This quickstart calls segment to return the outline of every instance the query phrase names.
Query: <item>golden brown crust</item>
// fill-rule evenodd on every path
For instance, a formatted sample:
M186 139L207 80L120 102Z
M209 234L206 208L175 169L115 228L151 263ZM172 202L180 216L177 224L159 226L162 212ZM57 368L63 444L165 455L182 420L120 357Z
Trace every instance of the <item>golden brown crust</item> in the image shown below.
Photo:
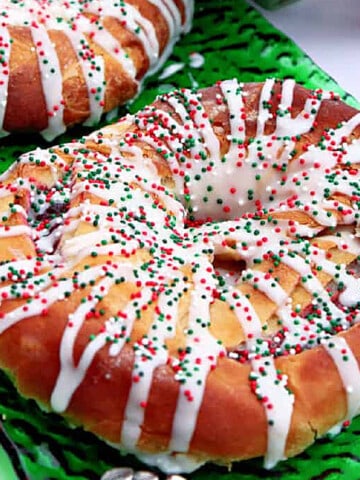
M108 112L116 107L125 103L136 95L140 81L149 70L150 62L145 45L138 33L132 31L134 22L135 26L144 21L149 22L156 38L151 40L153 46L149 48L159 57L164 51L178 36L189 20L191 2L174 1L182 20L181 25L170 25L162 9L147 1L131 0L126 3L138 13L134 16L129 12L124 16L121 9L114 9L112 15L90 13L92 5L87 13L80 4L78 17L83 16L94 26L103 22L104 29L119 46L133 63L135 75L127 70L126 62L123 64L110 53L113 47L109 39L98 40L94 32L77 24L78 18L74 17L67 19L67 12L63 12L64 18L60 19L58 29L52 22L48 28L46 17L41 16L43 7L39 7L39 17L36 16L36 9L29 13L24 25L19 25L20 20L11 13L8 28L10 41L7 47L10 52L8 89L2 84L7 102L4 120L1 128L7 132L40 132L48 128L48 115L46 103L46 87L38 64L44 60L55 63L55 59L45 46L42 54L41 45L36 46L32 38L32 30L45 27L50 41L55 48L55 55L60 67L62 80L63 122L66 127L83 122L93 113L89 98L95 94L90 93L80 59L84 58L84 66L94 59L93 64L94 71L104 63L104 76L99 78L92 87L100 91L105 90L104 100L99 102L101 111ZM70 39L72 29L83 34L88 44L87 48L79 45L78 56L73 48L78 42L75 38L73 46ZM152 39L147 26L142 33ZM111 3L105 3L103 10L111 7ZM158 45L158 54L156 50L156 41ZM20 5L20 9L28 8ZM20 11L19 18L24 14ZM51 11L49 17L55 14ZM59 11L54 13L59 16Z
M40 81L40 74L37 63L37 57L34 50L30 32L28 28L24 27L14 27L9 29L10 34L13 40L10 59L9 74L9 81L7 105L4 122L4 129L8 131L22 131L27 129L31 126L35 131L39 131L45 128L47 124L46 108L41 86ZM18 112L22 112L21 116Z
M332 204L327 207L336 219L336 225L330 228L300 204L299 208L257 212L259 219L249 220L260 229L268 222L272 228L272 217L285 222L284 227L275 222L272 235L281 234L283 249L290 249L288 262L280 260L288 255L277 245L263 251L261 261L251 263L242 251L246 243L224 233L223 258L217 258L219 267L233 261L240 272L245 265L250 272L272 279L278 289L292 299L291 317L308 321L302 335L316 322L320 323L324 320L315 308L316 301L312 291L306 287L306 281L312 281L323 297L324 310L341 307L350 328L346 328L328 313L329 325L315 331L313 344L285 335L295 324L286 326L282 307L268 289L251 281L239 280L236 293L253 307L245 311L257 318L271 349L276 335L283 335L286 340L278 345L281 352L268 357L294 399L289 427L285 434L284 457L296 455L335 425L347 418L349 400L342 374L342 366L331 357L327 346L328 335L343 338L355 363L360 364L360 327L354 320L359 308L359 297L354 304L341 303L342 285L329 294L338 281L331 271L344 270L357 281L356 264L358 255L342 228L354 229L354 222L347 222L346 212ZM238 313L226 296L229 291L219 290L212 296L208 311L210 320L209 331L224 347L206 376L188 453L196 458L226 464L237 460L268 455L270 434L268 410L276 409L276 396L269 386L269 399L256 387L254 356L247 330L247 315ZM131 390L136 379L137 347L153 333L151 329L158 314L160 299L156 297L142 306L124 346L116 356L108 355L112 339L98 350L73 394L64 414L72 422L81 425L112 443L120 442ZM59 352L63 336L81 303L92 302L94 283L77 286L66 298L56 299L44 312L19 321L0 334L0 364L15 381L21 393L49 407L60 369ZM165 341L169 360L155 368L146 400L142 406L144 413L136 448L140 452L167 452L173 439L174 421L181 397L186 390L178 376L178 362L185 358L192 324L191 310L192 294L201 285L196 278L197 267L185 263L176 274L189 280L189 287L182 292L174 335ZM87 179L83 171L98 168L96 176L90 178L93 183L102 178L96 155L100 152L106 158L117 158L111 146L111 139L116 138L116 144L128 142L120 161L131 161L133 148L140 148L143 153L142 162L151 161L163 183L176 184L177 177L167 157L148 140L140 125L144 114L140 113L135 119L129 118L96 134L80 145L88 149L81 162L71 164L71 157L78 155L59 146L58 154L70 168L74 167L78 173L74 178L71 208L87 205L108 205L108 198L80 187ZM135 298L141 299L146 287L139 280L115 283L88 313L75 339L72 357L75 368L79 364L92 336L97 336L106 326L106 321L125 312L128 304ZM66 257L65 248L67 241L88 233L99 231L98 225L77 216L79 222L61 237L59 250L70 265L64 279L74 279L78 272L98 266L109 268L115 263L129 262L133 266L139 262L150 267L154 253L144 245L131 253L101 253L99 249L106 244L106 240L94 244L95 254L87 253L84 258ZM296 138L296 150L288 163L299 161L310 145L317 146L325 132L349 121L358 112L336 99L323 99L310 129ZM220 84L201 91L201 102L220 145L221 160L230 148L229 135L235 134ZM248 84L243 87L246 141L257 136L260 98L264 84ZM35 177L34 183L50 192L54 166L41 167L25 162L4 182L10 184L17 177ZM151 124L155 129L163 111L172 114L176 122L187 124L165 96L153 104ZM280 107L282 87L280 82L274 85L271 108L273 115L265 124L267 142L277 127L277 112ZM304 111L306 100L315 96L302 87L294 86L291 116L294 120ZM4 318L18 307L26 306L26 300L4 298L1 308ZM314 230L313 239L308 232L297 237L284 232L295 224L299 228L304 225ZM298 268L289 260L296 256L298 241L306 251L304 264ZM152 192L153 209L170 210L160 193ZM359 136L360 130L356 123L341 144L346 145ZM357 162L339 162L335 169L353 169L353 176L357 175ZM351 210L354 200L344 186L342 205ZM133 180L136 190L141 190L141 169ZM24 247L24 255L34 256L34 249ZM16 225L24 223L22 216L11 218ZM195 162L190 152L185 151L186 162ZM131 220L140 213L124 210ZM189 92L184 92L185 100L196 102ZM9 252L2 248L2 260L9 259ZM338 238L344 239L345 249L336 242ZM164 150L171 142L169 137L163 145ZM202 235L213 241L205 229ZM316 254L322 258L322 263L316 263ZM284 345L288 337L291 344L288 349ZM22 239L29 243L28 235L21 235ZM57 174L60 179L63 167L59 167ZM257 234L254 226L251 231L255 239ZM160 239L163 232L161 228L156 234ZM128 195L128 204L132 205L132 196ZM206 360L206 351L199 363ZM208 136L206 147L211 150ZM19 242L13 236L10 243ZM317 189L320 196L323 187ZM86 252L87 242L82 245ZM5 245L10 242L0 239Z

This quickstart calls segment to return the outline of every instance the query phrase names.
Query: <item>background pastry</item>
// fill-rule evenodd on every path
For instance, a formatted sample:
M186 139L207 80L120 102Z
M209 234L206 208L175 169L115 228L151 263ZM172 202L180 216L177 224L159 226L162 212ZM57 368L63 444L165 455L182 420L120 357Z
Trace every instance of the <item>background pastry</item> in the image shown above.
M133 98L137 93L144 76L158 69L171 52L174 44L181 34L189 30L192 16L193 0L141 0L119 1L114 0L66 1L48 1L27 0L21 3L5 0L1 2L0 101L0 128L3 136L13 132L40 132L47 140L51 140L72 125L82 123L93 126L99 123L102 114L109 111Z

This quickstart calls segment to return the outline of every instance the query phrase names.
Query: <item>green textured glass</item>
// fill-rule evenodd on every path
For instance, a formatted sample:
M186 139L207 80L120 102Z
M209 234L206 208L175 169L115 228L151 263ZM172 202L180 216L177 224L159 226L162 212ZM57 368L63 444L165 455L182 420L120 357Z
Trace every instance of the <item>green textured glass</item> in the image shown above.
M11 459L7 453L6 450L1 447L0 448L0 465L1 473L6 480L17 480L18 478L16 472L13 467Z
M254 9L241 0L197 0L193 31L177 45L171 58L164 67L162 80L155 77L147 81L143 92L128 108L132 112L151 102L157 94L179 87L205 87L221 79L236 77L245 82L263 80L268 77L292 78L309 88L321 88L338 92L343 99L355 106L359 106L353 97L348 95L325 73L320 69L291 41L271 25ZM19 479L42 480L97 480L108 469L121 466L130 466L136 469L145 468L131 456L121 457L117 451L78 429L70 430L63 420L55 415L42 412L34 402L21 399L8 380L0 374L0 413L4 429L0 431L6 441L8 453ZM300 456L282 463L275 469L268 472L263 470L261 461L248 461L235 464L231 472L224 468L208 466L189 476L190 480L276 480L337 479L358 480L360 476L360 419L356 419L348 429L333 440L322 439ZM15 136L2 140L0 147L0 170L4 171L21 153L46 144L38 137ZM9 458L4 450L0 452L0 480L14 480L14 473L9 464ZM82 128L77 128L58 139L56 143L62 142L90 131ZM127 111L123 107L115 114L119 116Z
M299 0L253 0L257 3L264 8L271 10L273 10L289 4L294 3Z

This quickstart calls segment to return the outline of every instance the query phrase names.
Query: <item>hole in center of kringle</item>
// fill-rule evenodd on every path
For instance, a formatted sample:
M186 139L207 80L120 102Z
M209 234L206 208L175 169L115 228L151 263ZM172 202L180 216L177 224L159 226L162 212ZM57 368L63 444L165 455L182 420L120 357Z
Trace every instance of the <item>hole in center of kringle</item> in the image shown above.
M223 255L215 255L213 262L213 265L215 272L219 279L220 284L225 285L231 285L233 286L237 284L241 276L242 272L246 269L246 265L245 261L241 260L237 260L225 254Z

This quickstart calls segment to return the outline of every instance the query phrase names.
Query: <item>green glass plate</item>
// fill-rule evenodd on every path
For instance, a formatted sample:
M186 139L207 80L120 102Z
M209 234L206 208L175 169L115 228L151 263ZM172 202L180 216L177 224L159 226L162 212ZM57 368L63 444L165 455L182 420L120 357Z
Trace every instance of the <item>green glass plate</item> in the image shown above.
M163 68L161 76L148 79L141 94L128 108L131 113L151 102L157 94L179 87L204 87L223 79L236 77L245 82L260 81L270 77L286 78L291 77L308 88L319 88L336 91L347 102L359 108L357 101L345 92L289 39L271 25L254 9L241 0L197 0L193 31L177 45L172 56ZM121 457L117 451L78 429L70 430L63 420L55 415L42 412L35 403L21 399L4 375L0 374L0 413L2 424L0 431L0 480L98 480L106 470L126 465L136 469L145 468L131 456ZM334 439L322 439L300 456L282 463L275 469L269 472L263 470L261 461L251 461L235 464L231 472L219 467L208 466L189 476L193 480L245 480L266 479L307 480L334 479L358 480L360 476L360 419L357 419L349 428ZM37 136L11 136L1 142L0 149L0 173L4 170L22 153L46 144ZM77 128L57 139L56 144L84 134L90 130ZM125 113L126 109L122 108L106 119L105 123Z

